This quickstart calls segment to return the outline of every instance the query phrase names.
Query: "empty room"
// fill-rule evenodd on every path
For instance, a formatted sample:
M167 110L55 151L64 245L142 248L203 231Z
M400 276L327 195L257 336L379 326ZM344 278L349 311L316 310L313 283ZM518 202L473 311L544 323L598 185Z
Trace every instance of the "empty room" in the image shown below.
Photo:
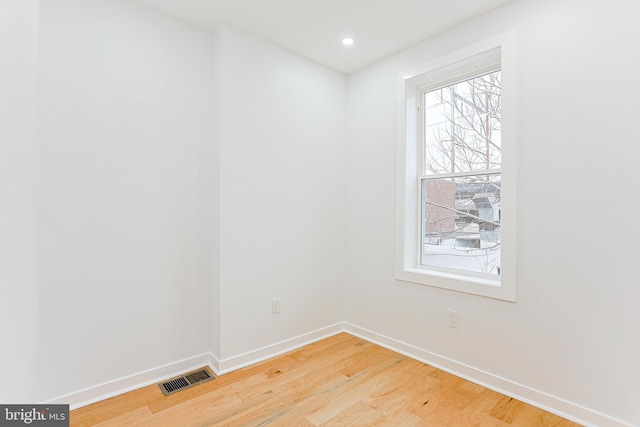
M640 2L629 0L0 0L0 407L0 425L19 425L51 408L68 408L60 416L71 425L195 425L574 426L640 426L640 289L637 270L640 230L633 222L640 205L638 196L640 147ZM196 380L173 391L161 385Z

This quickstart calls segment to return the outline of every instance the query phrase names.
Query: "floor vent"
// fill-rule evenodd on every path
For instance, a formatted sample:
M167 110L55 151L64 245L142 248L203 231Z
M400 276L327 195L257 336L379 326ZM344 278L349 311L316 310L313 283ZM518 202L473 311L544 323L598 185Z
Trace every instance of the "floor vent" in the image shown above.
M208 369L204 368L186 374L181 376L172 378L165 382L158 384L159 387L165 396L178 392L205 382L214 379L214 377Z

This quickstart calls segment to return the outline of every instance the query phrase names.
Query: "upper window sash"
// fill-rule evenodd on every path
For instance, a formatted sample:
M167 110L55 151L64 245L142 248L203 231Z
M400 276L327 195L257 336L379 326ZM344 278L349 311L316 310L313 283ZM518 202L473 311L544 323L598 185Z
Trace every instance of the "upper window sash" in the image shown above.
M433 166L438 166L438 159L429 165L430 153L439 149L432 144L434 140L429 130L428 116L434 121L434 115L446 120L452 120L457 128L464 125L456 120L466 113L470 114L469 105L475 113L476 105L472 105L467 97L461 96L457 90L470 90L469 82L479 79L485 84L490 75L501 71L500 62L500 48L496 48L489 51L441 69L436 71L437 76L432 79L428 78L432 73L428 73L423 77L428 83L417 87L418 96L416 97L418 118L416 122L418 123L420 173L427 175L438 175L455 172L451 170L444 171L434 170ZM494 156L490 159L484 159L476 164L469 163L465 164L464 160L451 165L451 167L459 171L482 171L480 164L488 169L496 169L501 167L501 156L494 157L497 150L493 149ZM442 90L439 104L433 102L432 96L431 103L427 104L427 96ZM441 79L438 75L448 69L451 74L455 74L457 78ZM441 106L448 105L455 106L456 111L443 111ZM466 137L460 140L465 147L469 141ZM462 152L466 150L460 146L455 152ZM463 88L453 88L460 84L464 84ZM497 144L501 143L500 135L498 135ZM449 96L442 94L450 90ZM490 162L498 166L490 167ZM444 164L439 167L444 170L449 168L443 168ZM473 59L479 63L469 62ZM500 77L496 76L496 80L500 81ZM441 84L433 83L438 80ZM477 80L474 84L480 84ZM466 96L472 95L466 92ZM440 126L438 130L444 130ZM441 150L440 155L445 154Z

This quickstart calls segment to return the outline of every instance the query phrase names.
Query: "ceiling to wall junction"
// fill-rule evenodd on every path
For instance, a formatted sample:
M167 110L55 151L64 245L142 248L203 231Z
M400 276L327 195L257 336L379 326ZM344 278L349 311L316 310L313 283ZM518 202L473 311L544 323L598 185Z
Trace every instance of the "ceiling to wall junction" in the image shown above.
M214 30L222 24L230 24L340 72L348 74L422 40L510 1L504 0L269 0L135 0L142 4L209 30ZM341 39L347 36L355 38L353 46L342 46Z

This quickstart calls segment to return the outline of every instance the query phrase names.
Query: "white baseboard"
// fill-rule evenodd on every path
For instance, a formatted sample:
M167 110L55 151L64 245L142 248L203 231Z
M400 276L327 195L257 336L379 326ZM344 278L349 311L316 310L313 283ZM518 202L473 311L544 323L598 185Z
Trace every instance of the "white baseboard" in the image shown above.
M72 410L155 383L203 366L209 366L216 375L221 375L268 359L342 332L348 333L430 365L472 382L586 426L601 427L631 427L628 423L543 392L417 347L352 324L341 322L236 356L220 360L211 353L206 353L114 380L43 402L43 404L69 404Z
M41 404L69 404L71 410L75 409L113 397L142 387L163 381L167 379L204 366L208 366L213 369L213 356L209 353L205 353L200 355L178 361L117 379L46 401Z
M344 331L344 324L341 322L308 333L248 352L228 358L220 360L215 359L214 366L216 373L221 375L268 359L296 349L308 344L312 343Z
M527 403L544 410L583 425L593 427L631 427L631 425L622 421L609 416L537 390L448 358L360 327L346 322L343 329L348 333L402 354L497 392Z
M242 368L279 355L344 331L343 323L338 323L333 325L242 354L226 359L220 360L211 353L206 353L110 381L98 385L42 402L42 404L69 404L71 410L85 406L149 385L161 382L167 379L204 366L210 367L216 376Z

